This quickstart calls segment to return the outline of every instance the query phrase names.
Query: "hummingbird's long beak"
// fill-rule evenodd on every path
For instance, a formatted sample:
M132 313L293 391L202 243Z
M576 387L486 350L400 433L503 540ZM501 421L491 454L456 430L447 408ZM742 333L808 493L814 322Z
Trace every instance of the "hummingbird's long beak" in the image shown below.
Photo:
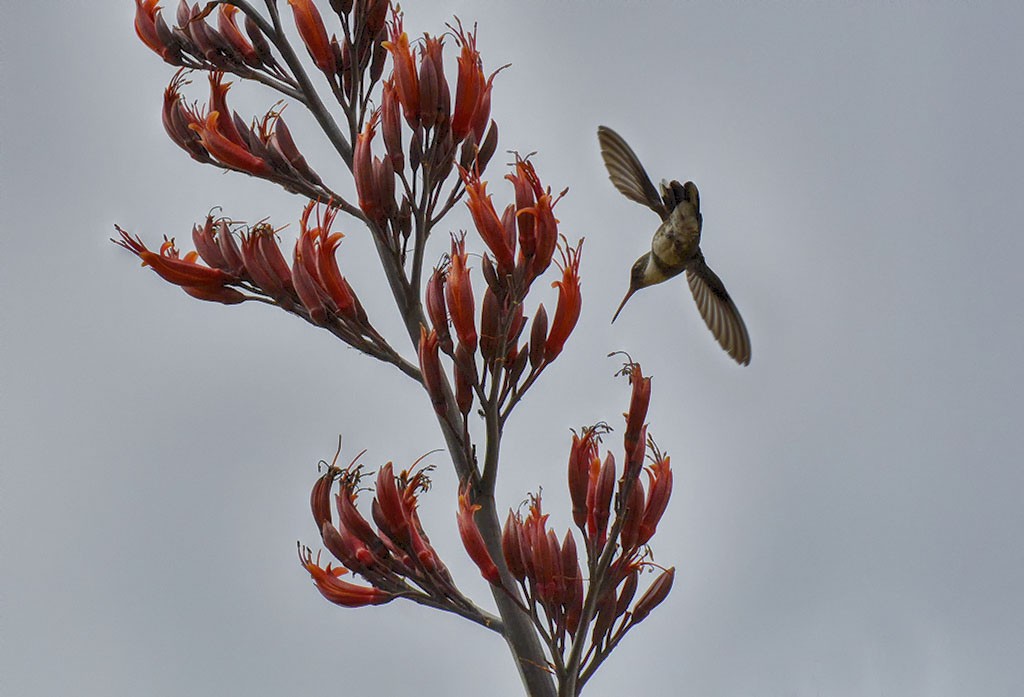
M632 295L636 292L637 288L631 287L621 302L612 319L612 324L620 313L625 305Z

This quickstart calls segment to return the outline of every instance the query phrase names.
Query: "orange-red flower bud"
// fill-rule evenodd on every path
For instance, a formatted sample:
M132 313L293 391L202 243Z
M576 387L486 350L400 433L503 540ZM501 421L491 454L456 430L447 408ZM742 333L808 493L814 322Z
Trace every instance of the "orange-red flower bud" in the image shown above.
M378 472L375 490L375 500L378 504L374 511L374 516L379 528L389 536L393 541L406 550L410 548L410 521L401 495L398 490L392 463L388 461Z
M593 429L584 429L582 436L573 435L573 439L569 458L568 475L568 486L572 503L572 511L574 522L579 528L584 529L587 523L588 507L587 499L590 480L591 463L598 458L598 447Z
M226 271L231 271L215 238L215 227L212 215L208 215L203 226L194 225L192 233L193 242L199 255L209 266Z
M244 147L228 138L221 129L222 124L219 112L214 111L208 114L203 121L189 126L198 134L201 144L212 156L223 164L234 169L258 176L269 176L273 170L268 163L252 154ZM230 122L230 117L226 117L224 123Z
M630 604L634 598L638 587L640 572L640 568L630 568L623 581L617 598L614 616L619 617L623 615L628 609Z
M526 574L526 568L523 560L521 520L510 510L502 532L502 551L507 566L512 577L520 582L525 580Z
M666 599L672 587L674 580L675 568L671 567L658 576L637 602L632 613L632 623L637 624L642 621L662 602Z
M425 327L421 326L421 335L418 350L420 368L424 386L430 397L432 405L438 414L444 414L447 407L443 386L443 376L438 353L438 339L436 331L432 330L428 334Z
M475 512L481 508L478 504L471 503L470 498L469 486L468 485L459 493L459 508L457 516L457 524L464 547L472 560L477 566L485 580L495 585L501 585L500 573L489 552L474 519Z
M133 238L125 231L115 226L121 237L116 243L132 252L142 260L144 266L148 266L165 280L173 284L189 288L217 289L233 281L234 277L224 271L199 265L196 261L198 254L192 251L183 258L179 258L179 253L172 239L165 241L159 253L151 252L138 237Z
M184 70L179 70L174 76L164 93L162 120L165 130L172 141L187 152L195 160L202 163L209 163L213 161L210 155L200 142L200 138L192 127L200 123L202 117L195 107L186 106L183 102L180 92L180 88L189 81L185 79Z
M539 369L544 360L546 344L546 338L548 330L548 318L543 304L540 304L532 322L529 349L529 358L531 365L534 370Z
M334 56L322 17L312 0L287 0L292 8L297 29L310 54L318 68L323 72L329 74L335 71L335 61Z
M218 25L219 33L223 38L239 56L243 62L251 67L258 68L262 66L262 62L253 46L240 31L235 19L239 9L233 5L224 4L219 6Z
M657 526L666 509L672 491L673 476L670 465L670 458L666 456L654 462L648 469L649 480L649 489L641 523L639 529L639 544L646 544L656 532Z
M404 163L404 152L402 148L401 120L400 107L394 81L390 80L383 82L382 93L381 120L382 134L386 150L394 165L396 171L402 170Z
M467 265L467 256L464 239L457 240L453 238L451 252L452 263L447 276L445 286L445 294L452 323L460 342L464 344L471 353L476 350L478 340L475 324L475 304Z
M454 355L455 399L460 412L464 415L468 415L474 400L474 386L476 379L476 370L473 353L461 342L455 350Z
M434 329L437 333L441 350L450 355L453 349L453 343L449 331L447 310L444 297L444 287L446 275L446 271L441 268L435 268L427 284L425 295L425 302L427 313Z
M161 7L158 0L136 0L136 14L134 24L137 35L148 47L159 55L167 62L174 65L181 65L181 51L178 43L159 11Z
M371 143L376 133L376 125L380 115L379 111L373 114L366 124L362 133L358 134L353 159L353 175L360 208L371 221L380 222L382 218L383 212L372 155Z
M342 607L360 607L368 605L379 605L389 601L395 596L376 588L360 586L342 580L338 577L348 572L344 567L333 567L329 564L324 568L319 567L319 556L314 562L310 549L300 550L300 561L305 569L309 572L317 589L329 601Z
M420 56L420 64L418 81L419 91L419 108L420 124L427 128L446 123L450 114L450 95L447 82L444 75L443 56L443 41L426 33Z
M623 520L620 535L620 544L627 553L639 547L640 528L644 513L645 497L642 482L638 479L633 481L628 495L623 503L623 507L619 513Z
M494 255L500 275L511 274L514 266L514 251L507 238L504 226L497 214L490 196L486 192L486 182L481 181L478 173L459 168L468 196L467 205L470 210L475 226L481 237Z
M547 339L545 351L545 359L550 362L562 351L565 343L575 326L580 316L582 299L580 292L579 266L582 243L582 238L576 248L567 248L563 250L562 280L552 283L552 287L558 287L559 291L556 309L550 332Z
M614 457L610 451L606 456L603 465L596 457L591 464L591 484L588 490L588 537L595 542L597 547L603 547L606 540L607 527L610 516L610 507L615 486L615 466Z
M414 129L419 123L419 87L415 61L411 50L408 36L403 30L402 16L395 11L390 27L390 40L381 43L391 54L394 66L393 77L406 120Z
M459 22L455 33L462 52L457 59L458 69L455 104L451 125L452 134L456 142L462 141L471 130L481 94L486 82L482 71L480 55L476 47L476 32L468 33L464 31L462 26Z
M310 319L314 324L321 325L326 323L328 316L328 308L325 302L325 294L321 290L316 279L310 272L308 267L309 263L308 256L304 256L301 243L297 243L294 250L292 270L292 278L295 290L302 304L309 313Z

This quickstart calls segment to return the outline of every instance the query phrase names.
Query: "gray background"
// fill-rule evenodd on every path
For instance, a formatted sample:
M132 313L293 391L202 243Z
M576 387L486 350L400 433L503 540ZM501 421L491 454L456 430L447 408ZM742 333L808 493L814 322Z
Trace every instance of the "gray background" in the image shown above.
M505 149L532 151L545 182L572 190L556 211L569 238L585 235L583 316L567 350L519 410L507 433L500 502L512 507L540 484L558 529L569 524L563 480L569 427L603 419L620 425L628 394L607 352L628 349L655 378L650 430L673 456L677 488L654 545L658 561L679 567L670 600L616 652L588 693L741 696L1020 695L1024 690L1024 524L1021 419L1021 222L1024 217L1024 46L1020 5L887 3L865 5L541 2L518 3L405 3L409 32L440 31L452 14L478 21L486 66L514 63L497 80L493 105ZM502 642L468 623L406 603L348 612L322 601L295 560L295 541L318 542L306 505L318 458L329 458L341 432L348 458L368 447L367 464L408 463L442 442L424 398L408 380L294 319L264 306L226 307L192 301L107 241L115 221L155 245L164 233L186 242L191 225L217 204L234 218L296 224L302 202L265 183L195 165L162 134L160 93L173 72L134 38L131 3L6 3L3 22L2 177L2 582L0 691L7 695L520 694ZM753 340L753 365L739 369L713 344L681 280L636 295L614 327L608 321L657 219L612 190L600 163L594 131L601 122L621 131L656 178L693 178L702 189L705 253L741 308ZM422 510L428 531L466 590L487 602L486 590L453 533L454 481L441 456L439 472ZM341 263L378 327L399 336L364 230L345 221ZM320 174L341 182L338 165L296 105L285 112L301 147ZM236 84L229 100L242 114L262 113L278 98L261 89ZM497 202L510 196L498 162L489 171ZM535 298L553 304L554 293L539 285ZM189 97L206 98L200 76ZM468 226L462 210L450 225Z

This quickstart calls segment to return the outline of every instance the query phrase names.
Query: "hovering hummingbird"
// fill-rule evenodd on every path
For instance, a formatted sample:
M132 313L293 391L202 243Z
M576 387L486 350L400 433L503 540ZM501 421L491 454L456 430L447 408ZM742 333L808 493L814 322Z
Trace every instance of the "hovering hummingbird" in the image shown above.
M600 126L598 131L601 153L611 181L624 196L648 207L658 214L662 221L653 236L651 250L640 257L632 266L629 289L613 317L613 323L629 299L639 289L665 281L685 271L688 283L701 315L721 347L741 365L749 365L751 354L750 340L742 318L720 279L707 265L699 246L702 227L698 189L693 182L661 181L660 196L635 153L617 133L608 127Z

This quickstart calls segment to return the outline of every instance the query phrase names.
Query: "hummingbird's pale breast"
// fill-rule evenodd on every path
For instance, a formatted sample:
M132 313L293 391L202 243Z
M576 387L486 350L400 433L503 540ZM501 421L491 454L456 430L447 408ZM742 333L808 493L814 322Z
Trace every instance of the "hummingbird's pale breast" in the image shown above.
M652 240L652 253L660 264L666 267L680 269L698 254L701 230L699 214L689 202L683 201L672 210L667 218L659 227Z

